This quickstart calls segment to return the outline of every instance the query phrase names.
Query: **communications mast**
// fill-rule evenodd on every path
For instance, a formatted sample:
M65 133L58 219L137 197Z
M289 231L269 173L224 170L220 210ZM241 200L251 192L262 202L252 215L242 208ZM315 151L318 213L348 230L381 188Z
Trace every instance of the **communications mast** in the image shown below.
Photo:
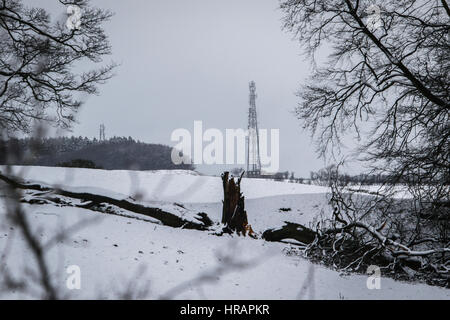
M104 124L101 124L100 127L99 141L105 141L106 139L105 134L105 130L106 128Z
M254 80L249 83L250 96L249 94L249 100L250 108L249 106L248 126L247 149L247 177L257 177L261 175L261 163L260 159L259 138L258 124L257 120L256 101L257 96L256 93L256 86Z

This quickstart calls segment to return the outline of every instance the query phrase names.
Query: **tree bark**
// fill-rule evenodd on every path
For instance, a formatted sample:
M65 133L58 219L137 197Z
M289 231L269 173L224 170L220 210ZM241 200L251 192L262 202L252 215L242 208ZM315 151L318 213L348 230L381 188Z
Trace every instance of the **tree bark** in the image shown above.
M240 190L240 185L242 177L244 173L243 172L236 182L233 177L229 178L229 172L223 172L222 177L224 194L222 218L222 222L225 226L224 231L230 233L236 232L245 236L248 228L248 221L247 214L245 210L245 199L243 195Z
M312 243L315 239L317 234L316 232L304 226L295 223L285 222L286 224L282 227L278 229L271 229L267 230L263 233L262 238L267 241L276 242L281 242L286 239L294 239L304 244L308 244Z

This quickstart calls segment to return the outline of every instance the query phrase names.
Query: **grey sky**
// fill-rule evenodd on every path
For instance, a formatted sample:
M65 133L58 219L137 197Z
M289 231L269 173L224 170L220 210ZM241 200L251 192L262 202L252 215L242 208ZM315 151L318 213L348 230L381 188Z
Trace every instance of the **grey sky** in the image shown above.
M291 114L298 101L295 92L306 80L310 71L310 63L303 59L299 44L292 40L292 36L281 29L282 14L278 7L278 0L170 0L93 0L96 6L108 8L117 13L106 28L112 42L113 52L111 59L121 64L115 77L102 87L100 96L90 97L78 115L79 124L74 125L73 134L91 137L98 136L99 123L105 123L107 136L131 136L145 142L175 145L170 139L172 131L178 128L193 130L194 120L202 120L205 128L246 128L248 104L248 81L255 80L258 94L257 104L260 128L280 128L280 171L295 171L297 176L308 176L310 170L317 170L324 165L322 160L317 160L309 134L301 129L301 123ZM218 167L199 166L199 170L208 173L219 173ZM63 6L57 5L52 10L63 10ZM30 1L42 6L40 1Z

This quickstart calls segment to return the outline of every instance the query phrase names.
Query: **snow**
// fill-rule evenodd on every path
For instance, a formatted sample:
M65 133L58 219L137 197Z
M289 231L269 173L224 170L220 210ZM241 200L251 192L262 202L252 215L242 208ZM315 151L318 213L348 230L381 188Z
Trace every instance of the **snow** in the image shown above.
M27 179L39 182L44 181L49 184L60 185L82 188L93 187L101 189L107 189L112 192L129 195L143 193L145 201L159 201L185 203L212 203L222 201L223 194L221 181L220 177L201 176L189 171L138 171L116 170L112 171L89 169L15 166L12 174L19 174ZM246 199L253 199L279 195L300 194L312 194L323 193L328 190L324 187L282 182L277 182L261 179L244 179L242 181L242 189L246 190L245 195ZM0 171L5 171L4 167L0 166Z
M66 239L57 243L47 254L53 282L65 298L76 299L121 298L124 290L129 287L136 298L155 299L167 296L177 299L414 299L450 299L450 290L426 285L395 281L388 278L381 278L381 290L369 290L366 285L367 275L341 275L336 271L314 264L303 258L284 254L282 249L289 248L289 244L273 243L241 237L215 236L205 232L172 228L134 218L140 216L123 211L124 216L109 215L74 207L62 207L54 205L36 205L22 204L27 216L40 240L45 243L60 229L88 219L89 223ZM82 191L101 192L106 195L125 198L142 194L141 203L156 205L171 212L177 211L181 215L187 215L197 212L206 212L211 219L219 222L221 214L222 185L220 177L201 176L187 172L139 172L33 167L14 167L15 172L22 172L22 176L28 180L60 185L67 189ZM243 179L242 190L247 199L246 207L253 229L258 232L281 225L286 221L309 224L321 213L328 215L326 188L257 179ZM5 200L0 189L0 253L10 243L14 249L0 261L17 275L24 267L37 268L31 264L30 253L22 237L5 218ZM80 266L81 273L81 290L69 290L66 286L66 268L72 265ZM217 268L226 262L228 253L234 254L240 262L247 262L242 268L231 268L223 273ZM2 294L0 298L34 298L10 291ZM184 287L183 291L171 290L180 286ZM192 281L201 277L204 281ZM281 212L280 208L291 208Z

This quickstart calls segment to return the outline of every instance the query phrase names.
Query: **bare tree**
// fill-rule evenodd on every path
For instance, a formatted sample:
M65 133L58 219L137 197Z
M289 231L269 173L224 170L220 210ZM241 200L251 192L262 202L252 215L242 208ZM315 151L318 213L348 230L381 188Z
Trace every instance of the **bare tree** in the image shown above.
M362 149L370 160L383 161L384 168L401 176L413 172L418 178L440 182L449 182L449 124L450 48L448 35L450 30L450 12L446 0L421 1L413 0L364 1L354 0L289 0L282 2L281 7L285 13L285 27L294 32L313 60L318 49L329 47L331 52L325 65L317 67L313 74L311 84L305 86L298 92L302 101L297 109L297 115L317 136L322 155L338 146L343 133L354 132L362 141ZM368 14L374 6L381 11Z
M83 96L98 93L98 86L110 78L116 65L112 63L92 70L80 71L93 64L101 63L104 56L111 54L111 47L101 24L112 18L112 12L91 7L89 0L59 0L62 12L66 12L70 5L81 13L71 25L66 24L68 17L60 21L54 20L45 9L25 6L21 0L0 0L0 131L1 137L17 132L31 133L33 121L38 121L38 131L41 126L50 124L66 128L70 126L74 120L74 115L81 105ZM30 279L43 290L35 295L49 299L63 298L51 277L51 273L46 256L48 250L71 232L83 227L85 222L75 225L69 230L63 230L46 244L39 241L20 202L23 193L13 186L5 186L7 197L6 205L7 217L23 236L38 267L38 272L28 271L16 278L8 271L6 265L7 252L2 255L3 263L0 269L0 289L15 289L25 292L32 291L28 284ZM9 158L17 156L15 150L3 150ZM40 132L36 132L36 138L41 138Z
M48 12L41 8L25 6L21 0L0 0L0 129L10 132L15 131L29 132L33 120L45 121L63 127L69 127L74 120L74 114L82 104L81 95L97 94L97 86L110 78L115 65L113 63L93 70L76 72L74 68L101 62L103 57L111 53L111 48L107 37L101 25L112 17L112 12L90 7L89 0L74 1L60 0L62 11L71 3L81 9L80 24L68 29L65 21L57 21L53 22ZM75 98L78 93L81 98Z
M327 232L340 235L331 242L334 254L342 258L341 250L336 250L337 245L346 241L344 234L356 242L362 252L356 264L373 255L374 251L388 249L395 258L415 256L429 261L421 261L422 265L448 274L449 230L450 134L449 126L450 102L450 45L449 41L450 23L450 10L447 0L287 0L280 3L284 14L284 26L296 36L315 65L310 83L302 87L298 94L301 101L295 113L317 140L318 151L322 157L334 159L340 153L343 139L347 135L355 137L359 143L357 150L362 159L371 164L373 173L389 175L393 181L404 184L413 198L406 207L393 200L394 184L367 200L350 195L344 185L332 183L332 204L338 207L333 218L338 227L327 228ZM316 63L316 55L322 48L330 51L325 63ZM394 231L407 231L400 241L390 239ZM360 246L368 241L379 244L367 248L370 254ZM357 229L370 238L365 240L356 234ZM379 226L388 217L388 230ZM361 222L370 216L372 221Z

